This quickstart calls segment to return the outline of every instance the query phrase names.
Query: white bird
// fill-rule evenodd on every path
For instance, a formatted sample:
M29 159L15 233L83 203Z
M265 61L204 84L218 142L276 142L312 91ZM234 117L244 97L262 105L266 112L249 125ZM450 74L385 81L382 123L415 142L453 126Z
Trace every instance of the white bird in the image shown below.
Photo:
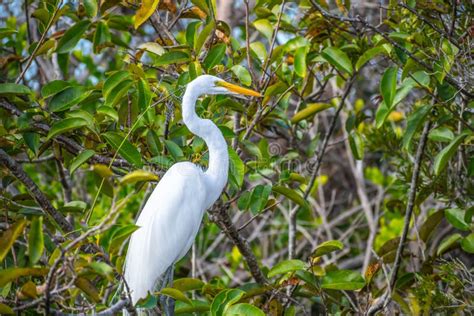
M161 288L172 281L174 263L181 259L188 251L192 245L197 234L205 211L218 199L227 182L229 161L228 151L226 142L220 130L211 120L199 118L195 111L195 103L200 96L207 94L237 94L260 97L261 95L255 91L234 85L214 76L202 75L188 84L182 100L182 111L183 121L190 131L204 140L209 150L209 162L208 169L204 171L198 166L190 162L180 162L173 165L163 176L146 203L136 223L139 228L132 234L128 248L125 265L125 279L129 289L133 304L155 290L161 284ZM165 307L167 314L173 314L174 308ZM161 300L163 305L168 303Z

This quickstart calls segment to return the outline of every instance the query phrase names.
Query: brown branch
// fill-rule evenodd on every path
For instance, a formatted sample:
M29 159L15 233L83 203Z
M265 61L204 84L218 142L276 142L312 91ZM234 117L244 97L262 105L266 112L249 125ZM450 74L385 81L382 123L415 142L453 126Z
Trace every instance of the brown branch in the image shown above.
M68 233L72 232L73 228L71 224L67 221L63 215L56 210L50 202L45 195L33 181L25 172L19 164L2 149L0 149L0 163L6 167L18 180L24 184L30 194L41 207L47 215L49 215L60 228L63 232Z
M262 285L268 284L268 280L266 278L263 274L258 264L256 257L251 249L247 240L241 236L239 232L235 227L232 222L227 212L227 207L224 206L219 208L218 210L212 213L216 223L225 234L233 243L237 247L244 258L249 268L249 270L256 282Z
M383 296L372 305L367 312L367 315L374 315L385 307L391 301L391 292L396 282L398 273L400 267L402 254L404 249L406 240L415 203L416 195L416 190L418 179L420 172L421 161L423 156L426 145L427 138L430 130L431 122L427 121L424 126L419 145L416 153L412 177L408 194L408 200L405 215L403 230L397 250L391 275L389 287Z

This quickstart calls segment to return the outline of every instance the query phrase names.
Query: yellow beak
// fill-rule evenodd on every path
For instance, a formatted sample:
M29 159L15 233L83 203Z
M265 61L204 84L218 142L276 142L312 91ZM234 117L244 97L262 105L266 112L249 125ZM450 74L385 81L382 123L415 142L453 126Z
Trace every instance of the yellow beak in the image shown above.
M232 92L243 95L253 96L257 97L261 97L263 96L259 93L250 89L249 89L236 85L223 81L220 81L216 82L216 85L221 86L227 89Z

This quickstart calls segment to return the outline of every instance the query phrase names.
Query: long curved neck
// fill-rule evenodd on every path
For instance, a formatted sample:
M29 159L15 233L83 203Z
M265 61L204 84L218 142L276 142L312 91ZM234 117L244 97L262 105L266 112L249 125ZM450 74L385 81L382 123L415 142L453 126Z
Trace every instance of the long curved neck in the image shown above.
M219 128L211 121L206 119L202 119L198 117L195 111L195 105L200 94L190 83L183 97L183 101L182 105L183 111L183 121L190 131L204 140L209 150L209 166L205 173L206 181L208 185L208 206L210 206L217 200L226 184L228 178L229 156L226 142Z

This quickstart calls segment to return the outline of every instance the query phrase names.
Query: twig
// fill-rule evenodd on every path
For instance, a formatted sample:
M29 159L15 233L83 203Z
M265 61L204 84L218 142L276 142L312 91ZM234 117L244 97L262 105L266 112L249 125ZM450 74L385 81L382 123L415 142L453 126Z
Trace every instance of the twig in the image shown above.
M404 225L402 233L396 254L390 280L390 283L387 290L384 295L371 306L367 312L367 315L374 315L385 307L390 302L391 298L390 294L395 284L400 266L402 254L404 249L412 215L415 203L417 183L420 171L421 162L426 144L428 134L430 130L431 122L427 121L424 126L419 145L416 154L413 171L408 196L408 200L405 214Z
M29 68L38 50L42 45L48 32L52 25L55 20L56 16L58 13L62 4L62 0L61 0L56 7L53 14L48 23L39 41L35 47L28 60L20 75L18 77L15 82L17 84L22 80L26 72Z
M68 233L72 232L74 228L72 226L66 219L63 215L56 210L44 194L22 168L20 164L19 164L2 149L0 149L0 163L4 165L16 178L24 184L30 194L41 207L47 215L49 215L60 228L63 232Z
M244 258L255 281L261 285L265 285L268 284L268 281L263 274L259 266L256 258L249 245L247 240L241 236L239 232L232 223L232 222L227 212L227 207L220 207L217 211L213 212L214 218L216 223L230 240L235 244Z

